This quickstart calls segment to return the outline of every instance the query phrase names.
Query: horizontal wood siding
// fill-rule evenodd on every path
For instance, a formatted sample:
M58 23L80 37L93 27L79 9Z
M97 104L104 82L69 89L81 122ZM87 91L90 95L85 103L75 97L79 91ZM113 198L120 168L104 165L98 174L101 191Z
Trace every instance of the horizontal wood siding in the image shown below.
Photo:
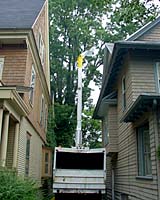
M154 68L155 62L154 64L154 59L151 54L146 52L144 53L138 52L138 51L133 55L132 53L131 58L129 70L131 79L131 83L132 101L134 102L140 94L145 93L155 93L156 91L155 73Z
M117 121L117 106L112 106L110 105L108 109L108 123L109 139L108 137L109 141L107 142L109 142L107 146L106 147L107 153L112 152L118 152L118 135L117 130L118 132L117 128L118 128L117 124L118 126Z
M2 81L7 85L19 85L23 86L24 84L25 75L26 67L26 57L27 53L26 49L21 49L15 48L17 49L1 49L0 52L0 56L3 56L4 58L4 65L2 77Z
M48 37L49 37L48 32L48 27L47 16L48 12L47 11L47 3L45 3L45 5L42 10L39 16L39 17L33 27L33 30L35 37L37 45L38 47L38 37L39 31L42 35L42 36L44 44L44 49L45 47L44 53L45 51L44 55L44 59L43 70L46 77L47 83L48 83L48 87L50 88L49 83L50 85L49 81L50 79L49 75L50 77L50 72L48 60L48 55L49 57L48 52L48 40L49 42Z
M19 144L18 153L18 173L24 176L25 174L25 167L26 149L26 143L27 133L31 134L30 152L29 167L29 176L38 181L39 185L41 184L41 180L42 162L42 147L43 143L41 139L38 134L28 120L24 118L21 119L20 128Z
M29 92L25 93L24 98L25 103L27 104L30 109L30 113L28 117L33 126L34 126L39 133L40 135L44 140L44 141L46 140L46 136L45 129L44 127L40 126L40 121L41 103L42 91L42 87L38 73L36 73L35 87L34 90L33 101L33 105L29 100ZM34 64L32 56L30 49L28 49L27 54L26 73L25 80L25 84L26 86L30 86L31 81L31 77L32 65ZM46 103L46 104L48 108L47 100Z
M137 39L135 40L146 41L160 41L160 24L159 23L151 29L145 33L140 37Z
M107 194L107 198L111 199L112 197L112 170L111 157L107 157L106 162L107 175L106 176L106 184L107 192L106 190Z
M146 113L135 123L126 123L120 122L121 119L130 107L140 94L150 92L148 93L156 92L154 73L154 56L149 53L148 55L143 53L138 52L136 55L131 53L124 63L123 68L119 74L117 85L118 93L118 103L117 107L118 119L118 154L115 166L115 200L121 200L120 195L123 193L128 195L129 199L133 200L158 200L157 171L156 157L155 138L155 129L153 117L153 113ZM138 125L143 122L147 118L149 122L150 132L149 130L150 136L151 158L152 164L152 180L142 179L137 178L138 173L137 156L137 146L136 129ZM126 93L127 105L125 110L123 110L122 105L122 85L121 80L124 75L126 79ZM107 166L109 171L107 175L110 183L107 183L108 190L110 190L111 178L110 168L111 164L108 163ZM107 199L111 199L110 194L109 194Z

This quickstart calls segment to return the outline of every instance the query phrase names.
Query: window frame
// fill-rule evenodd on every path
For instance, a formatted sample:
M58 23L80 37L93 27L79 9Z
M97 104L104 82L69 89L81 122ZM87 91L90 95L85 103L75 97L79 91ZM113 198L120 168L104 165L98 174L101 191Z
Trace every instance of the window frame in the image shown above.
M157 93L160 93L160 61L155 61L155 73L156 85L156 89ZM158 70L158 68L159 68L159 69Z
M40 106L41 104L40 111L40 125L43 126L44 126L45 114L45 101L44 96L42 93L41 99L41 103Z
M29 172L30 160L30 156L31 142L31 136L28 132L26 135L26 147L25 162L25 176L29 176Z
M126 108L126 77L124 76L123 75L121 84L122 86L122 104L123 112Z
M0 80L2 80L3 71L4 67L4 59L5 61L4 57L0 57ZM1 66L2 66L2 67L1 68Z
M143 125L138 126L136 130L137 134L137 171L138 177L152 177L152 170L151 153L150 140L150 136L149 131L150 133L149 127L149 123L148 121L142 124ZM146 153L147 146L148 145L149 151L147 152ZM147 138L148 137L146 141L146 134L147 134ZM144 132L146 131L149 133L146 133ZM149 172L149 173L147 172L148 170ZM148 142L148 144L146 143Z
M44 43L41 31L39 29L38 36L38 46L39 54L41 61L42 65L44 65L44 61L45 49Z
M31 104L32 106L34 102L34 92L36 80L36 74L33 63L32 66L31 74L30 85L30 89L29 96L29 100Z
M109 144L109 136L108 123L108 116L106 115L103 119L103 135L104 139L103 137L104 141L105 142L103 142L105 147L106 146Z
M44 163L45 161L44 168L44 172L46 175L50 173L49 168L50 157L49 152L46 151L45 154ZM46 154L47 156L48 159L46 161ZM46 171L46 169L47 169L47 170Z

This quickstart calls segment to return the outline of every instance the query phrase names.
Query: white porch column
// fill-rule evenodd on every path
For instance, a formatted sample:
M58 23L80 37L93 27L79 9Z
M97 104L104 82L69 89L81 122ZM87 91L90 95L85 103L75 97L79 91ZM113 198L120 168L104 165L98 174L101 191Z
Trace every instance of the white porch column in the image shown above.
M20 128L19 123L18 121L15 126L15 133L14 142L13 157L13 162L12 167L15 168L17 167L17 162L18 150L19 136L19 126Z
M4 113L4 121L2 135L1 145L1 149L0 160L1 166L5 167L6 162L7 150L8 137L9 121L9 112L5 112L7 113Z
M1 142L2 131L2 127L3 113L3 108L0 108L0 144Z

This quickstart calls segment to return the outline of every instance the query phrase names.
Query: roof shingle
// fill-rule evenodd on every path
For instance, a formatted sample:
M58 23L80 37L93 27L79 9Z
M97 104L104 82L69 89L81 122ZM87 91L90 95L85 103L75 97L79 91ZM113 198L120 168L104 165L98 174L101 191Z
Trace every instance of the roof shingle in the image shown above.
M0 2L0 29L22 29L31 28L36 19L44 4L45 0L5 0Z

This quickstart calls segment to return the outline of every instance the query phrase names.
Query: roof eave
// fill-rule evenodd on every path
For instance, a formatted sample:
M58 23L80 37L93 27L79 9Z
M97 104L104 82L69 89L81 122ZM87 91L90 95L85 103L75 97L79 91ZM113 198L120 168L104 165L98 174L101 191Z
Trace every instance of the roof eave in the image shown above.
M126 49L131 48L136 49L134 48L143 49L159 49L160 51L160 42L153 42L135 41L117 41L114 46L113 51L109 68L106 79L104 80L104 84L102 85L102 89L101 89L99 97L94 111L93 116L94 119L100 119L100 117L98 115L98 111L99 111L102 99L104 96L105 91L107 87L108 82L113 66L118 53L120 49Z

